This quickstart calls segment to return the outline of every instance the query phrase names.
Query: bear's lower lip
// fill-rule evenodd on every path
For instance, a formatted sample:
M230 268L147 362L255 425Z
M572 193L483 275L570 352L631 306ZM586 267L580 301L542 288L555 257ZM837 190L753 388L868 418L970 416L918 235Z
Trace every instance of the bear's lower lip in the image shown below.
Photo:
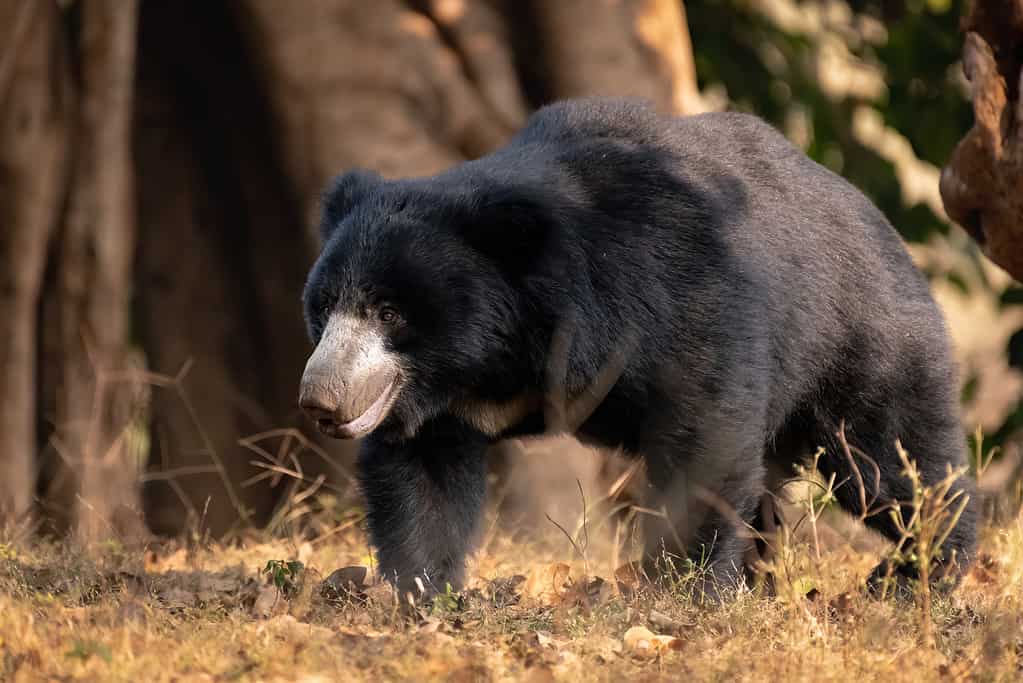
M321 432L331 437L339 439L353 439L362 437L373 431L383 420L389 412L397 396L400 385L400 375L396 373L394 377L387 386L368 408L358 417L346 423L337 423L330 420L318 420L318 426Z

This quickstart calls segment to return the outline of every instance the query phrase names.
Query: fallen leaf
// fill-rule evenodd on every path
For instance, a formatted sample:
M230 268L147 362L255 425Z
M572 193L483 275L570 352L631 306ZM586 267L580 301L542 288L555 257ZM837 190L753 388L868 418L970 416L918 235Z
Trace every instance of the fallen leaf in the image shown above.
M367 566L355 565L340 568L331 573L320 585L320 594L326 599L340 602L351 600L365 601L365 592L369 570Z
M677 633L682 629L683 625L679 622L664 614L655 610L651 610L648 616L648 621L654 626L663 631L669 631L673 633Z
M647 582L645 574L640 563L636 562L630 562L620 567L615 570L615 578L618 591L623 595L627 597L633 595Z
M611 583L598 576L593 576L583 580L574 582L567 588L563 598L563 602L588 608L595 607L606 603L613 597L614 593Z
M669 650L680 650L683 644L680 639L670 636L655 634L645 627L641 626L635 626L627 630L622 640L626 649L632 654L645 657L655 657Z
M806 575L799 577L792 582L792 588L795 593L806 598L813 599L810 595L812 592L816 592L816 587L812 577Z
M522 588L522 592L524 596L544 606L554 606L563 603L567 591L571 584L571 569L569 565L564 563L552 563L552 564L536 568L530 572Z
M510 577L498 577L489 582L483 589L483 595L496 607L500 608L510 606L518 603L521 597L522 587L528 577L521 575L514 575Z

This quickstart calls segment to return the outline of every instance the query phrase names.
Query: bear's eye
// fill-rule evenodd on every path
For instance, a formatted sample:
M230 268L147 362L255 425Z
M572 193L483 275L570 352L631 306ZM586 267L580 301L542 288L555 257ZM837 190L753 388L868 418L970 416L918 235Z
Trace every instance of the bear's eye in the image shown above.
M319 313L325 321L329 317L333 310L336 298L332 296L325 296L319 300Z
M378 310L377 315L379 321L385 324L390 325L397 323L400 317L398 312L393 306L385 305Z

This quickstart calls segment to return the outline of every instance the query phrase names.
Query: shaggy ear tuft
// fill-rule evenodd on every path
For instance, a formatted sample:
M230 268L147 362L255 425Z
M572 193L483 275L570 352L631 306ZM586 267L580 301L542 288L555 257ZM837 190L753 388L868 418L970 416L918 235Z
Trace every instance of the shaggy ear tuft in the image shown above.
M334 178L322 196L322 214L320 226L321 239L326 242L342 221L360 201L366 197L373 189L384 182L383 178L375 172L363 169L353 169Z

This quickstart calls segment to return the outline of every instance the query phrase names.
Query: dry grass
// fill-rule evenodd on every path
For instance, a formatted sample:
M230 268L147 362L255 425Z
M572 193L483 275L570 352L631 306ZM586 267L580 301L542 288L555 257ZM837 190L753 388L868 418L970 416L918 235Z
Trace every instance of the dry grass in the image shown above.
M927 646L916 604L867 598L858 587L883 546L860 527L826 509L813 530L794 534L777 555L777 598L747 593L721 609L700 608L687 599L687 580L656 590L613 580L610 534L592 532L586 548L573 547L555 527L536 531L529 540L491 532L471 566L472 584L462 597L442 599L411 617L399 613L388 587L370 584L347 596L323 597L318 585L333 568L370 563L366 541L357 524L338 524L339 531L321 542L292 542L253 537L227 546L164 547L130 551L113 542L81 553L65 546L0 547L0 680L224 681L417 680L730 680L1011 680L1023 676L1023 518L985 533L980 561L954 596L933 601L933 646ZM273 560L300 560L305 567L295 578L279 575L283 595L262 571ZM623 637L636 625L669 638Z

